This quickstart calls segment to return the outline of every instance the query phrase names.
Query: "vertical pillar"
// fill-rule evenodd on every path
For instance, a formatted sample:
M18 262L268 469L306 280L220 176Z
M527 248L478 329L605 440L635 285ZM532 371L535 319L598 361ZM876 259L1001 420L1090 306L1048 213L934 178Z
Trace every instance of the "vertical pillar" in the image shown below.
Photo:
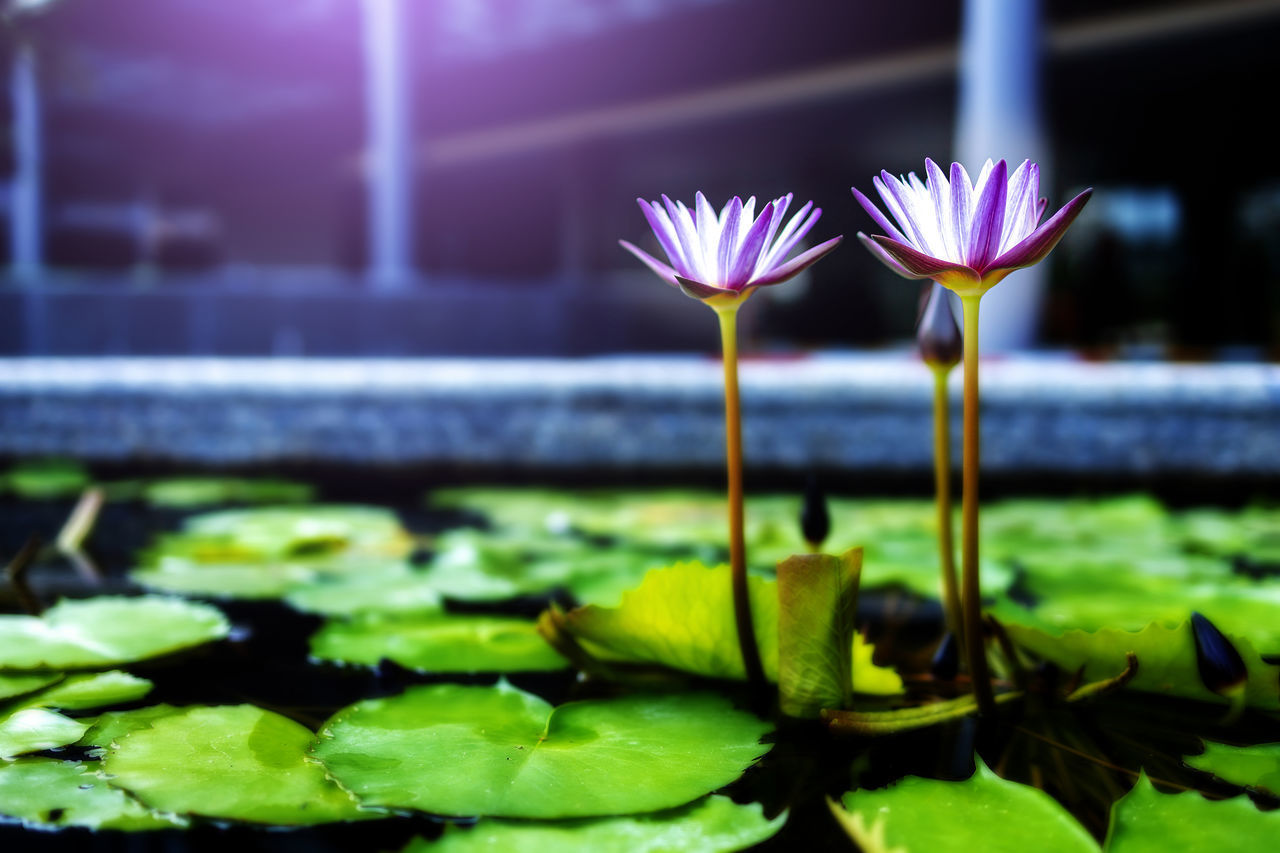
M13 53L10 90L12 109L12 139L15 167L10 193L10 243L12 272L20 281L37 278L43 265L43 222L41 112L37 78L37 60L35 46L29 39L20 38Z
M1050 184L1040 103L1041 89L1040 66L1042 49L1041 0L965 0L960 60L955 156L973 175L986 159L1006 159L1011 170L1025 158L1041 166L1042 196ZM1016 272L983 298L980 339L983 351L1004 351L1025 348L1034 344L1047 270L1043 265Z
M412 163L407 71L404 50L403 9L400 0L362 0L363 42L366 102L366 148L368 274L375 288L382 290L398 290L407 286L413 276L412 225Z

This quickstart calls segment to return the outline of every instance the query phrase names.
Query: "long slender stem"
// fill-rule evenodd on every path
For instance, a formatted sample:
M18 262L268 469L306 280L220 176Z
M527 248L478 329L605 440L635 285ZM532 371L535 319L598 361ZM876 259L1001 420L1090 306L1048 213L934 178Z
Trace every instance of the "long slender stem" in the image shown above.
M712 306L719 317L723 355L725 402L725 421L731 578L736 628L747 679L757 697L764 696L766 684L756 640L749 599L746 568L743 497L743 464L741 430L741 417L738 382L736 319L741 299Z
M953 365L930 364L934 377L934 443L935 489L942 593L947 627L957 642L962 656L966 645L963 640L963 618L955 564L950 477L950 443L949 402L947 383Z
M979 499L978 491L980 458L979 386L979 295L963 295L963 316L964 358L962 527L962 597L966 656L980 714L989 715L995 706L986 657L981 620L981 596L979 572Z

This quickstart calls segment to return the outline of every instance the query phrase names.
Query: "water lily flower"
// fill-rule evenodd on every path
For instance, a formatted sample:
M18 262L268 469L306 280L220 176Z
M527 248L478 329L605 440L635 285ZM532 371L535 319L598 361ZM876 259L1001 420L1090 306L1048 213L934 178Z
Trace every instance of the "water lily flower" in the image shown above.
M922 360L931 367L935 366L949 369L961 361L963 349L962 335L951 307L949 294L938 283L930 283L927 287L923 308L917 330L917 342Z
M886 234L868 236L861 232L857 235L873 254L900 276L912 279L933 279L961 295L983 293L1015 270L1037 264L1053 249L1089 199L1092 189L1083 191L1041 224L1047 202L1039 197L1039 166L1026 160L1009 175L1005 161L987 161L974 182L960 163L952 163L949 179L935 162L926 158L926 182L913 173L898 179L884 171L872 181L897 224L889 220L866 195L852 187L853 195Z
M625 240L619 242L666 281L692 297L703 300L722 295L745 296L758 287L773 285L789 280L834 249L843 240L840 235L786 260L788 254L809 232L822 213L809 201L779 230L794 195L790 194L766 203L756 217L754 195L744 203L737 195L717 215L702 193L697 192L693 211L663 195L662 204L636 199L669 260L667 264Z

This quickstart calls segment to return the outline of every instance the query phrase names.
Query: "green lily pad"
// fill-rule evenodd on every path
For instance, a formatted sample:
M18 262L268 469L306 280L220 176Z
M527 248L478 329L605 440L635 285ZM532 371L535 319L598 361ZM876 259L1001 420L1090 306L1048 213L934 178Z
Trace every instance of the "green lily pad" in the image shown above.
M403 616L368 615L350 620L329 621L311 640L311 655L318 659L374 666L384 658L407 668L427 672L514 672L564 669L568 664L537 632L534 623L519 619L490 616L451 615L440 613Z
M1081 569L1073 577L1053 579L1028 577L1027 589L1040 599L1032 609L1039 621L1060 628L1137 630L1153 622L1177 622L1187 619L1192 611L1200 611L1227 634L1248 638L1262 653L1280 652L1280 621L1274 617L1280 610L1280 585L1258 583L1229 576L1215 582L1195 582L1189 579L1138 573L1131 567L1127 572L1108 567L1098 572Z
M185 709L164 704L129 710L104 712L91 721L89 727L75 745L105 750L116 740L141 729L149 728L154 721L160 718L183 713Z
M197 515L187 519L181 532L160 537L146 555L146 565L152 565L164 557L177 557L195 562L221 564L274 562L331 563L345 559L402 558L413 548L413 541L392 511L381 507L329 505L304 505L228 510Z
M1267 743L1248 746L1239 746L1210 742L1206 742L1204 754L1184 758L1184 763L1193 768L1210 773L1229 783L1280 796L1280 743Z
M321 730L314 752L337 781L367 804L444 814L532 818L584 817L651 811L682 805L732 781L769 749L758 741L771 727L717 695L693 693L574 702L554 708L539 698L502 683L495 687L444 685L414 688L397 697L362 702L338 712Z
M0 759L63 746L76 742L87 731L88 725L43 708L20 708L12 713L0 715Z
M30 827L45 828L77 827L131 831L181 828L188 824L183 818L151 811L119 789L113 788L98 777L90 766L78 762L36 757L0 763L0 815L19 820Z
M1187 620L1175 625L1156 623L1134 632L1107 628L1092 632L1060 629L1045 623L1028 611L1011 602L1001 600L991 611L1004 625L1015 643L1069 671L1083 667L1085 682L1112 677L1125 669L1127 652L1137 654L1139 669L1129 687L1150 692L1163 693L1216 703L1227 701L1208 690L1201 681L1197 666L1193 635ZM1280 668L1265 663L1251 643L1243 637L1229 636L1245 663L1248 673L1245 695L1248 705L1273 710L1280 707Z
M165 479L148 483L143 490L144 500L155 506L182 508L230 503L273 504L306 503L314 498L314 488L305 483L268 479L241 479L217 477L186 477Z
M0 481L0 485L7 484L8 490L21 498L31 500L46 500L77 497L92 481L86 469L78 463L70 460L51 459L24 463L14 467Z
M32 693L56 683L64 678L63 673L51 672L44 673L0 674L0 701Z
M430 581L426 573L417 571L402 563L392 563L381 566L372 566L367 570L353 570L340 574L322 574L292 588L285 596L286 602L297 610L331 616L353 616L365 614L421 614L441 611L442 596Z
M22 700L21 704L26 707L53 707L70 710L82 710L135 701L147 695L153 687L152 682L119 670L114 670L100 673L70 676L35 695Z
M149 589L183 595L225 599L253 600L278 598L301 586L314 582L319 574L314 568L294 563L207 563L176 557L161 557L154 565L133 569L129 575L131 581Z
M101 597L87 600L63 600L40 617L0 615L0 669L19 670L84 668L105 667L159 656L225 637L230 627L220 611L206 605L161 597Z
M576 609L566 615L567 628L588 650L602 659L660 665L713 678L745 679L732 610L729 567L708 568L696 563L682 563L649 572L639 587L624 594L618 608L608 608L592 605ZM778 597L776 581L749 575L748 586L755 632L766 676L775 683L778 678ZM854 692L888 696L902 692L902 680L891 670L870 664L871 652L860 636L854 635Z
M768 821L760 805L737 805L726 797L716 795L704 798L681 808L641 815L548 822L532 822L486 819L467 829L450 823L441 838L433 842L416 839L405 848L404 853L469 853L473 851L518 850L522 853L564 853L568 851L590 851L613 850L634 853L670 853L674 851L697 851L701 853L727 853L747 848L771 838L786 823L786 812Z
M215 608L173 598L142 597L132 598L107 596L76 601L63 601L45 611L44 616L0 616L0 670L87 669L144 660L225 637L228 630L227 619Z
M909 853L974 850L1017 853L1028 850L1050 850L1059 853L1097 853L1100 847L1088 832L1061 804L1039 789L1001 779L978 759L976 771L967 781L951 782L909 776L885 789L852 791L843 796L844 808L831 809L845 830L863 849L875 853L898 851Z
M1197 793L1160 794L1144 773L1130 792L1113 804L1105 848L1108 853L1166 853L1171 850L1198 851L1203 850L1263 851L1273 849L1280 829L1280 811L1265 812L1258 810L1246 796L1217 801L1209 801Z
M305 727L278 714L248 705L195 708L151 719L149 726L113 739L102 762L113 786L122 788L149 807L164 812L278 825L309 825L376 817L359 809L356 803L326 777L323 769L306 757L314 737Z

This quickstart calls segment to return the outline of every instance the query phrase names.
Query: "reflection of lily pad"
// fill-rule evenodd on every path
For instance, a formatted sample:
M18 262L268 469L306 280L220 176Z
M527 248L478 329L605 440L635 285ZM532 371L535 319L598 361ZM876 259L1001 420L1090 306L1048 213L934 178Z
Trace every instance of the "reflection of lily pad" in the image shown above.
M20 820L32 827L74 827L135 831L183 827L187 822L181 818L150 811L125 793L101 780L87 764L36 757L0 763L0 814Z
M1090 853L1100 850L1096 840L1056 801L1042 790L1001 779L978 759L975 774L963 782L950 782L909 776L885 789L852 791L843 796L844 809L833 807L833 812L847 832L863 849L875 851L955 851L976 850L1015 853L1030 850Z
M1280 743L1267 743L1250 746L1236 746L1206 741L1204 754L1186 757L1183 762L1193 768L1210 773L1232 784L1270 793L1274 796L1280 794Z
M385 658L407 668L428 672L510 672L563 669L568 663L545 642L531 622L506 617L429 614L390 617L375 614L349 620L335 620L328 623L311 639L312 656L323 660L372 665Z
M749 714L733 709L727 699L711 694L686 694L575 702L555 708L532 695L500 683L496 688L447 685L414 688L394 698L361 702L337 713L321 730L314 752L337 781L369 805L414 809L441 814L544 818L581 817L650 811L682 805L734 780L769 748L758 743L770 726Z
M1084 666L1084 680L1091 681L1112 677L1125 669L1127 652L1135 652L1140 668L1129 686L1135 689L1168 694L1217 703L1226 701L1203 686L1197 667L1193 637L1187 620L1173 626L1156 623L1135 632L1106 628L1091 632L1061 629L1043 622L1032 613L1011 602L1001 601L991 610L1002 623L1015 643L1071 672ZM1230 639L1240 653L1247 667L1246 701L1252 706L1269 709L1280 708L1280 667L1265 664L1248 639L1231 636Z
M713 678L746 678L733 617L728 566L708 568L692 562L650 571L639 588L624 593L618 608L587 606L567 613L567 628L593 653L605 659L657 664ZM776 682L778 670L778 597L776 580L749 576L748 586L757 641L766 675ZM902 692L902 681L893 671L870 664L870 648L855 635L853 685L856 693L891 694Z
M100 597L86 600L66 600L51 608L42 617L20 616L0 616L0 668L12 670L86 668L103 667L160 656L224 637L228 631L228 623L219 611L206 605L158 597Z
M313 736L306 728L280 715L251 706L194 707L154 719L149 726L113 740L102 764L113 785L124 789L150 807L164 812L283 825L307 825L370 818L370 813L359 811L355 802L325 776L323 769L305 757Z
M711 853L741 850L771 838L787 820L785 813L771 820L766 820L759 805L737 805L724 796L710 796L681 808L641 815L548 822L530 822L495 819L482 820L472 827L447 826L443 837L433 843L416 838L403 853L468 853L472 851L517 850L523 853L563 853L567 851L631 851L635 853L659 853L663 851L697 851Z
M1165 853L1172 850L1201 851L1261 851L1273 849L1280 829L1280 811L1262 812L1247 797L1241 796L1226 800L1211 801L1194 792L1160 794L1143 773L1133 789L1113 805L1110 825L1105 846L1107 853Z

